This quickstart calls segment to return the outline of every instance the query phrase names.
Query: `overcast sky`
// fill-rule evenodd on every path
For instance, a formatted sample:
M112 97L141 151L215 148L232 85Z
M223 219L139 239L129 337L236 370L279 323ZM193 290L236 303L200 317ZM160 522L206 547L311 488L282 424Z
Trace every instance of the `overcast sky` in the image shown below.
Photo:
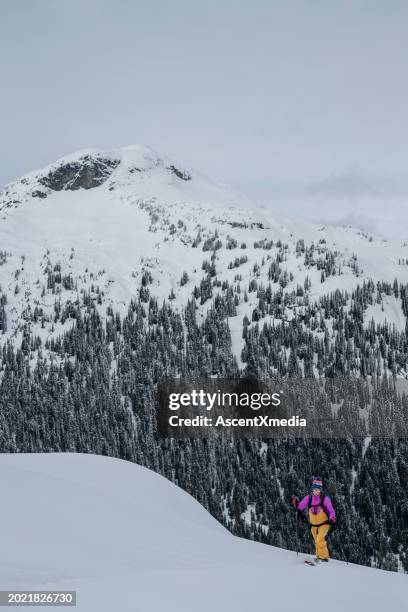
M88 147L113 148L139 142L242 190L273 208L315 218L346 219L391 232L402 232L398 216L408 204L408 180L406 168L408 157L408 2L392 0L341 1L201 0L0 0L0 122L0 185L69 152Z

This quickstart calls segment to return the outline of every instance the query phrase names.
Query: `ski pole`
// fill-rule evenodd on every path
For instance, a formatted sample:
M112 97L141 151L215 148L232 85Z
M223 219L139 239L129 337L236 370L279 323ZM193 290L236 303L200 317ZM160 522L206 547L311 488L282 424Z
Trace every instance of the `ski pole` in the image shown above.
M296 510L296 518L295 522L296 526L296 547L297 557L299 554L299 545L298 528L298 513Z
M343 557L346 561L347 566L349 562L348 560L348 556L346 555L345 555L343 546L340 543L340 551Z
M337 537L337 533L336 536L336 540L338 543L338 544L342 558L344 559L342 560L346 560L346 564L348 565L348 556L345 555L343 546L342 546L340 538Z
M297 497L298 496L292 496L291 501L291 505L295 508L296 512L295 526L296 540L296 549L297 557L299 554L299 545L298 524L298 513L297 509L299 501Z

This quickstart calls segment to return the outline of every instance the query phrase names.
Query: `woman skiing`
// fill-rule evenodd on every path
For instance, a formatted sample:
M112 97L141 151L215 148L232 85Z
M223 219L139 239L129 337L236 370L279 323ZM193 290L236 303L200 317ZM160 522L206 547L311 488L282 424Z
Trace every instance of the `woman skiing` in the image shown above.
M309 522L315 545L315 553L318 560L327 562L329 559L329 553L326 539L330 530L336 526L336 515L331 501L328 496L323 494L323 486L321 477L314 476L311 487L311 495L306 495L299 503L297 498L292 498L292 503L298 512L302 514L307 508Z

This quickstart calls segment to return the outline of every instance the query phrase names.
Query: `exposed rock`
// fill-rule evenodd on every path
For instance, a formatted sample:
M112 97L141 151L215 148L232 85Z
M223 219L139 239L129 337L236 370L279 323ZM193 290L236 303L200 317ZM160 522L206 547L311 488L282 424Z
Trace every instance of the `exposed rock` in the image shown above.
M31 193L32 197L37 197L43 199L47 197L47 194L45 192L38 190L36 190Z
M65 163L54 170L51 170L48 175L40 178L38 182L54 191L86 189L90 189L101 185L109 178L113 171L119 164L119 160L86 155L78 161Z
M178 168L173 165L169 165L171 166L168 166L168 169L179 178L182 180L187 181L191 180L191 176L187 171L178 169Z

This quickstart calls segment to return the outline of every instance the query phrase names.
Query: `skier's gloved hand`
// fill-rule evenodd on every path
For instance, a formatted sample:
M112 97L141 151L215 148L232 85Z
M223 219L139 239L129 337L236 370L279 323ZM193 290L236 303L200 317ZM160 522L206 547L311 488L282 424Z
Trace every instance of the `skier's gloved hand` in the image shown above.
M331 517L329 520L330 524L333 530L337 525L337 522L335 517Z
M290 501L291 505L296 509L298 508L299 501L297 497L295 496L293 496Z

